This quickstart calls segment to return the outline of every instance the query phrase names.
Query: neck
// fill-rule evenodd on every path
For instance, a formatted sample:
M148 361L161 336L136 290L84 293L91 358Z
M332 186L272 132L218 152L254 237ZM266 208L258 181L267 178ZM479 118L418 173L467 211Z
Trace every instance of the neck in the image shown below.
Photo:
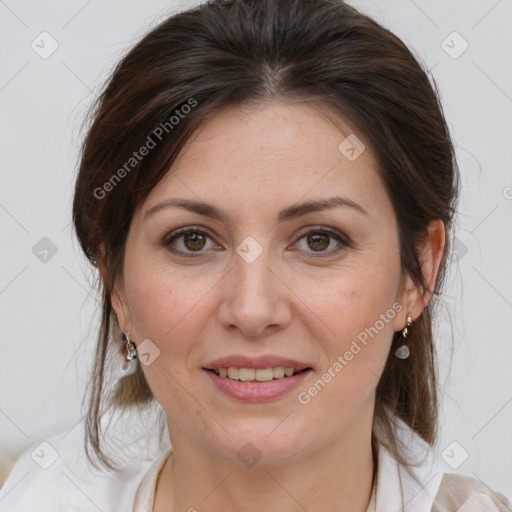
M154 510L170 512L193 511L243 510L249 512L265 510L270 508L284 512L295 512L306 510L310 512L337 512L341 511L366 512L371 496L375 466L371 438L371 424L364 429L357 423L346 435L312 454L288 464L258 465L248 468L225 460L208 451L180 432L173 432L173 455L168 460L159 478Z

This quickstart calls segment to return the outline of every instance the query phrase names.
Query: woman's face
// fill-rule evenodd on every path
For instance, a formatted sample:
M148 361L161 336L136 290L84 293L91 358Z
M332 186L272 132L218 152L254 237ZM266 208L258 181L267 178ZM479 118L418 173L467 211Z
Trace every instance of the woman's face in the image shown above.
M404 328L407 311L399 290L401 272L397 226L392 206L376 170L376 163L370 149L361 147L349 128L342 132L306 103L271 103L250 111L232 106L205 122L183 151L171 171L154 188L134 215L127 240L123 277L112 300L120 323L139 347L139 357L152 392L166 411L172 442L185 441L226 459L235 460L253 451L270 463L307 455L371 427L375 390L389 351L393 332Z

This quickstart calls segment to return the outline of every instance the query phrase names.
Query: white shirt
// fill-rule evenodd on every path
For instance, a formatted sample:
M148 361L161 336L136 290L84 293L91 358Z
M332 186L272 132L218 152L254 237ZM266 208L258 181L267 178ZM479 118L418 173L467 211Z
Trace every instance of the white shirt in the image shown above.
M159 473L172 450L170 446L152 459L143 458L118 472L100 472L88 464L83 446L83 423L70 433L61 432L46 439L47 444L35 443L19 457L0 491L0 512L152 512L156 484ZM383 446L379 446L377 478L367 512L431 512L445 472L442 463L436 460L428 444L401 421L401 428L397 433L404 441L420 464L412 470L422 485L418 484ZM462 507L456 512L497 512L512 510L506 507L500 508L486 495L476 491L470 495L475 499ZM445 511L445 507L439 507L434 510Z

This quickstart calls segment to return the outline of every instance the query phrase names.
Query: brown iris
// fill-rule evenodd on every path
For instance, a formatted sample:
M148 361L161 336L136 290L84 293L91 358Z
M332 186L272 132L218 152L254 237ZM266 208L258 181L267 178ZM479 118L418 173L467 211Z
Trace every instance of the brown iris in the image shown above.
M184 234L184 243L186 247L190 250L194 251L195 250L199 250L203 248L206 240L206 238L204 235L194 232Z
M320 250L326 249L329 245L329 236L324 234L313 234L307 236L308 245L314 250Z

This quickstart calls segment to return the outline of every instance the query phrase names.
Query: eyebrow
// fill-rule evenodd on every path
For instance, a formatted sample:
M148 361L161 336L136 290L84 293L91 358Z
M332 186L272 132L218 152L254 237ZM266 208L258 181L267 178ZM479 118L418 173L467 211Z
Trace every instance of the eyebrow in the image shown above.
M316 212L337 207L349 207L364 215L368 215L365 209L351 199L339 196L335 196L324 199L309 201L287 207L279 211L277 218L278 222L289 221L300 217L312 212ZM213 205L205 202L181 198L171 198L162 201L156 204L149 209L144 216L145 219L163 209L171 207L177 207L224 222L228 219L228 213Z

